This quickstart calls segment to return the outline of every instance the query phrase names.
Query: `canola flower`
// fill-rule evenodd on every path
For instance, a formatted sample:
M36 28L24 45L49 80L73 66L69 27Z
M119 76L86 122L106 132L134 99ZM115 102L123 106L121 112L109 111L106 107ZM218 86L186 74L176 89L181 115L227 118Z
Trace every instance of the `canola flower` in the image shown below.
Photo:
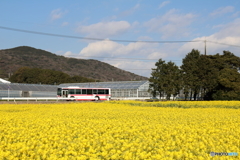
M238 101L232 101L226 102L222 101L210 102L153 102L155 103L132 101L108 101L110 102L94 103L90 102L86 103L52 104L4 104L0 105L0 159L11 160L37 159L41 160L46 159L72 159L93 160L97 159L136 160L154 159L158 160L181 159L197 159L201 160L210 159L239 159L239 156L233 156L211 157L209 152L236 152L240 153L240 109L236 109L240 106Z
M143 106L160 107L169 107L186 108L231 108L240 109L240 102L238 101L160 101L149 103L144 102L140 101L115 101L110 103L114 103L118 104L118 103L122 104L126 104L134 106Z

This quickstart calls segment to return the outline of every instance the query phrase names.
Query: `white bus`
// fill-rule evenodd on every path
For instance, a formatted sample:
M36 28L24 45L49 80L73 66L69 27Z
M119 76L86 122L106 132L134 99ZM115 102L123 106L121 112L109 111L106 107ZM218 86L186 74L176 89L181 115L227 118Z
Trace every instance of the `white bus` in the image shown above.
M93 100L97 101L100 100L110 100L111 98L111 89L109 88L83 88L75 86L70 86L68 87L64 87L58 88L57 92L57 96L63 98L70 98L69 100L73 99L78 100L88 100L86 101Z

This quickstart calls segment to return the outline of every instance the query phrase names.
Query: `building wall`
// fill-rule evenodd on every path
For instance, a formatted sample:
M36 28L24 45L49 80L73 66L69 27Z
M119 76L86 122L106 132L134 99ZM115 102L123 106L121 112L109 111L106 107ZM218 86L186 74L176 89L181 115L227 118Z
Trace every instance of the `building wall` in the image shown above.
M138 97L137 89L112 89L111 92L111 96L114 97Z
M20 91L6 90L0 90L0 97L6 98L7 97L21 97L22 92Z
M10 97L10 98L15 97L55 97L57 96L57 92L43 91L25 91L9 90L10 91L6 90L0 90L0 96L1 98L5 98Z

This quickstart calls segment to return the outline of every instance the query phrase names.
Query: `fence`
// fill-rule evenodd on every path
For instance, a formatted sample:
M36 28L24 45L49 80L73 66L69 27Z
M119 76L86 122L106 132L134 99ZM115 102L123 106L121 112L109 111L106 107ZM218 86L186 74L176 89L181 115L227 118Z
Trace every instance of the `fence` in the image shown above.
M77 99L73 98L66 98L50 97L0 97L0 100L7 101L15 101L13 102L20 101L37 101L35 102L40 101L74 101ZM113 97L115 98L111 98L111 100L145 100L151 98L149 97L126 97L128 98L120 97Z
M0 100L9 101L15 101L13 102L18 101L62 101L66 100L64 101L70 100L74 101L76 99L74 98L66 98L50 97L3 97L1 98L0 96Z

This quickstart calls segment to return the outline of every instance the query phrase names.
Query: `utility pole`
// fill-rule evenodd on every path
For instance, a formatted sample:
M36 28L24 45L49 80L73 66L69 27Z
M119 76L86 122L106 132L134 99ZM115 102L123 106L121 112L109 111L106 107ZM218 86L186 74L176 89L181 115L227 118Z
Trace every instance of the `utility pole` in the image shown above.
M205 57L206 55L206 37L204 43L205 41Z

